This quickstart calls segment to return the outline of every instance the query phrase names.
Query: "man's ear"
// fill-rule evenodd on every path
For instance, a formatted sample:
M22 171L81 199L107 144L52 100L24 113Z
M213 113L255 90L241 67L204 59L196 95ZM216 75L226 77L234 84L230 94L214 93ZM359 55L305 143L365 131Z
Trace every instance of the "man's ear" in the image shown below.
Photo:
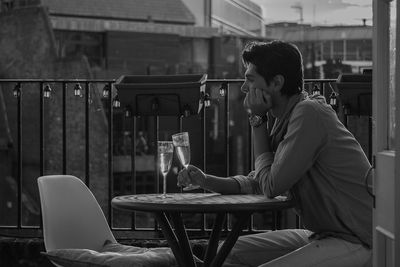
M280 91L284 84L285 80L285 78L281 75L277 74L279 75L275 75L274 79L273 77L273 82L275 86L275 89L277 89L277 91Z

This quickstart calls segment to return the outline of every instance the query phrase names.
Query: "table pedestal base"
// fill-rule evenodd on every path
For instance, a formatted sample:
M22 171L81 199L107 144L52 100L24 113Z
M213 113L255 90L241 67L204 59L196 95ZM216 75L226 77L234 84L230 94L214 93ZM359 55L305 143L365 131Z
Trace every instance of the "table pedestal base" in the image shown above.
M233 214L236 218L234 225L220 249L218 251L218 245L222 228L227 213L217 213L216 217L203 261L197 259L193 254L180 212L155 212L155 216L161 227L163 233L176 258L176 259L180 267L196 267L200 266L209 267L218 267L222 265L238 238L240 234L251 214L250 212L244 212ZM169 218L170 217L176 231L173 231Z

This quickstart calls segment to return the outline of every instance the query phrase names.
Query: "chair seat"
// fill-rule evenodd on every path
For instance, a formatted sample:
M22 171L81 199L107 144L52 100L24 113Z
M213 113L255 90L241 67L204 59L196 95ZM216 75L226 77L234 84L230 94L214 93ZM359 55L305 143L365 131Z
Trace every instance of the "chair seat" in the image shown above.
M88 249L57 249L44 253L49 259L57 264L64 266L76 267L89 266L129 267L141 266L152 267L163 267L176 266L176 262L173 254L170 248L166 247L152 248L147 248L123 245L119 243L113 243L109 241L103 246L102 251L96 251Z
M49 175L38 178L39 193L42 211L43 231L44 240L46 251L44 254L55 264L59 266L126 266L174 266L176 263L174 256L170 248L147 248L123 245L117 242L113 234L110 229L103 212L94 196L87 186L79 178L69 175Z

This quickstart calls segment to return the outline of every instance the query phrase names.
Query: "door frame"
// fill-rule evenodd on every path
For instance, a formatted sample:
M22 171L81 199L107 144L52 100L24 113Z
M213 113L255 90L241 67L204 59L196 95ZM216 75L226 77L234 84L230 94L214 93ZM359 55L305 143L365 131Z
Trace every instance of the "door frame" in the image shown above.
M400 180L397 179L400 169L400 157L396 157L396 151L400 151L400 140L396 140L394 149L389 150L389 106L390 70L389 66L390 60L390 38L389 33L390 23L390 5L393 1L397 6L397 12L399 9L399 4L400 0L373 0L373 102L373 115L372 124L374 165L375 169L373 182L376 206L374 206L373 225L373 263L375 267L390 266L395 266L400 264L400 247L399 240L395 238L400 236L400 212L398 212L400 207ZM400 87L396 81L400 81L400 52L398 49L396 54L395 79L395 104L400 103ZM399 17L396 13L396 48L400 47ZM400 107L395 111L395 121L396 125L400 126ZM395 137L400 136L400 127L396 127L395 132Z

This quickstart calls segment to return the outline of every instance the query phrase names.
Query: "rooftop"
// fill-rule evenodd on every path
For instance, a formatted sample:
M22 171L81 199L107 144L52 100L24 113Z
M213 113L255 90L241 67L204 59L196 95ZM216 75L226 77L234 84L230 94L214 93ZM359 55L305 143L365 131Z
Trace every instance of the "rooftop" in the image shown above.
M355 25L353 26L312 26L308 24L284 23L278 23L266 25L266 38L281 39L293 42L301 40L304 41L337 40L344 40L342 39L351 40L368 39L372 39L372 26Z
M42 4L48 7L50 15L55 16L61 16L85 18L97 18L134 21L148 21L180 24L195 25L195 18L194 16L181 0L144 0L111 0L113 1L105 0L42 0Z

